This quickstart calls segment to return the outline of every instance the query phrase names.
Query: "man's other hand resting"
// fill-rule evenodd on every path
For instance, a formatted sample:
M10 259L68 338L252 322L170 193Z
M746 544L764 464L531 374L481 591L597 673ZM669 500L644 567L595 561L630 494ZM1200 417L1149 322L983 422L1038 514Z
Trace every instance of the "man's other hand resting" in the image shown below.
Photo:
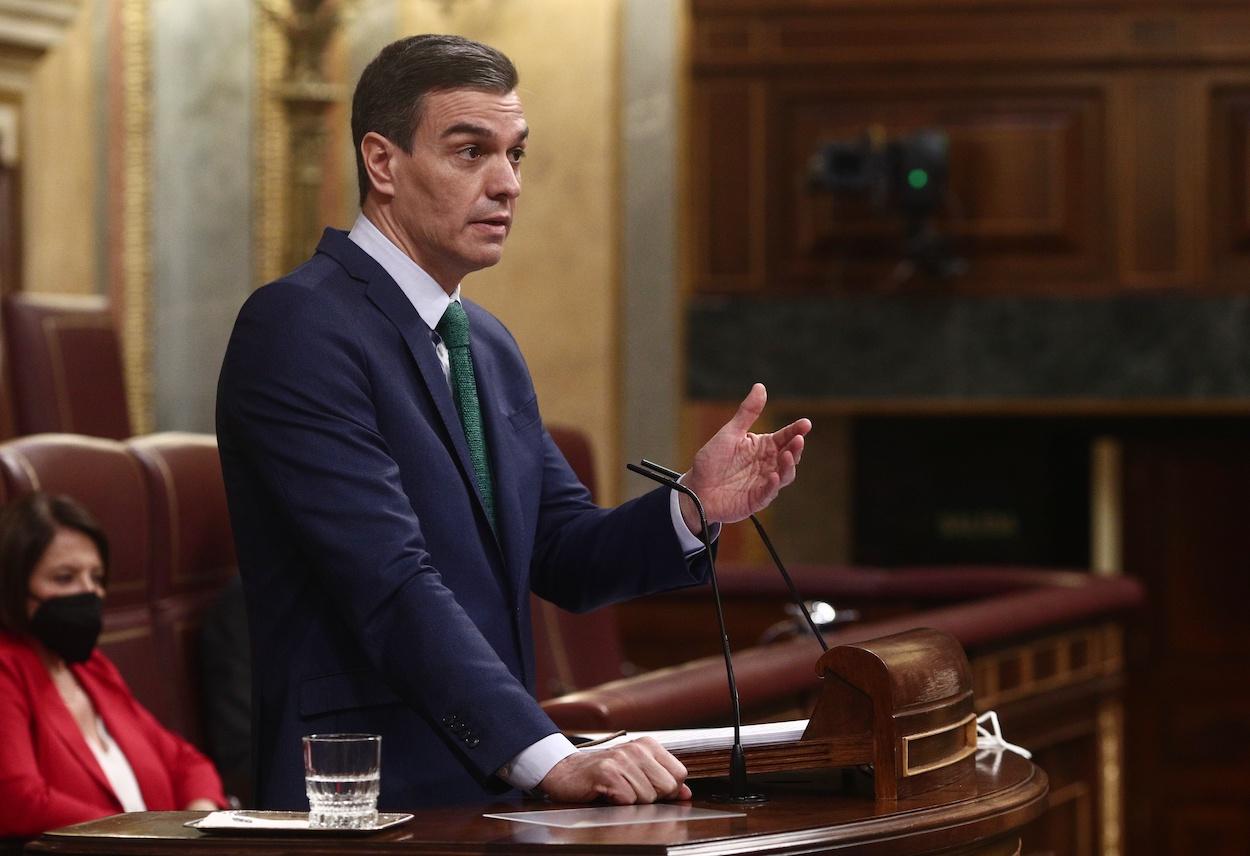
M539 788L552 800L563 802L587 802L602 800L622 805L654 802L658 800L686 800L691 798L691 790L685 783L687 772L685 766L651 737L644 737L613 748L572 754L556 764L540 783Z

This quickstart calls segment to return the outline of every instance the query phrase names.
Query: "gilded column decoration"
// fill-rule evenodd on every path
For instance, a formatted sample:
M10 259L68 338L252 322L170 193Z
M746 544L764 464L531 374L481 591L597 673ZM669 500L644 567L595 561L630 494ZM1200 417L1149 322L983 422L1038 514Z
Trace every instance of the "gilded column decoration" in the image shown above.
M256 118L253 197L254 201L254 284L258 286L275 278L283 272L283 240L285 232L283 220L287 204L285 176L287 160L285 144L287 125L282 106L274 96L274 88L281 79L286 60L285 38L271 16L261 13L256 18L256 101L254 111Z
M120 280L114 287L120 294L119 306L123 353L132 427L135 434L150 432L153 422L153 405L150 338L152 265L151 260L151 153L149 0L120 0L118 23L120 44L121 197Z
M1121 856L1123 849L1123 784L1122 773L1124 713L1122 703L1114 698L1102 702L1099 707L1098 720L1101 811L1100 853L1104 856Z
M258 31L259 104L258 112L260 132L257 143L258 225L256 231L257 283L267 281L301 263L310 254L320 234L322 223L319 201L323 177L323 158L327 134L324 121L328 108L342 98L342 88L324 79L322 60L325 49L341 22L344 3L331 0L256 0L261 12Z

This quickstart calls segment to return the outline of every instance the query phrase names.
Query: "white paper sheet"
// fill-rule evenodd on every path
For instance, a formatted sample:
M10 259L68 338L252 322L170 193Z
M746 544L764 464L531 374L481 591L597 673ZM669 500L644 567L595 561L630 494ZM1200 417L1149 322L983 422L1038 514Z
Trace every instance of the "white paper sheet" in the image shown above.
M671 752L711 749L726 749L732 746L733 730L732 726L724 727L630 732L602 743L580 748L581 752L593 752L613 747L646 736L652 737ZM809 722L805 719L743 726L741 732L742 745L746 748L799 741ZM594 733L583 735L592 738L596 737Z
M680 822L745 816L739 812L729 812L697 808L686 804L659 803L648 805L608 806L571 809L544 810L483 815L485 817L517 822L565 828L582 828L667 822Z

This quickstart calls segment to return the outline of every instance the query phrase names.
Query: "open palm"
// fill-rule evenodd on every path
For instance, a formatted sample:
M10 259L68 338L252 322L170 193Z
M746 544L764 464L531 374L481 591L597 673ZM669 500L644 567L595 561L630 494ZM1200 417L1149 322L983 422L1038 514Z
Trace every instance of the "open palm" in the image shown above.
M762 413L767 397L764 385L756 383L732 417L696 454L692 467L682 480L701 499L708 522L732 523L744 519L768 506L783 488L794 480L804 444L804 437L811 429L811 421L800 419L771 434L750 434L750 429ZM683 505L683 516L693 532L699 530L697 515L690 503Z

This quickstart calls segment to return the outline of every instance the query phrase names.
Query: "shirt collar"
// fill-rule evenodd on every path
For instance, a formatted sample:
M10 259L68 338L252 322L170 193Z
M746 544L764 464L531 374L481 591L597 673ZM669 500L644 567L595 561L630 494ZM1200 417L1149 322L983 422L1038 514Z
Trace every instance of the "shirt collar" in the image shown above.
M451 301L460 301L460 284L449 296L434 279L378 229L362 212L357 218L348 236L356 244L380 264L395 281L430 329L434 331Z

